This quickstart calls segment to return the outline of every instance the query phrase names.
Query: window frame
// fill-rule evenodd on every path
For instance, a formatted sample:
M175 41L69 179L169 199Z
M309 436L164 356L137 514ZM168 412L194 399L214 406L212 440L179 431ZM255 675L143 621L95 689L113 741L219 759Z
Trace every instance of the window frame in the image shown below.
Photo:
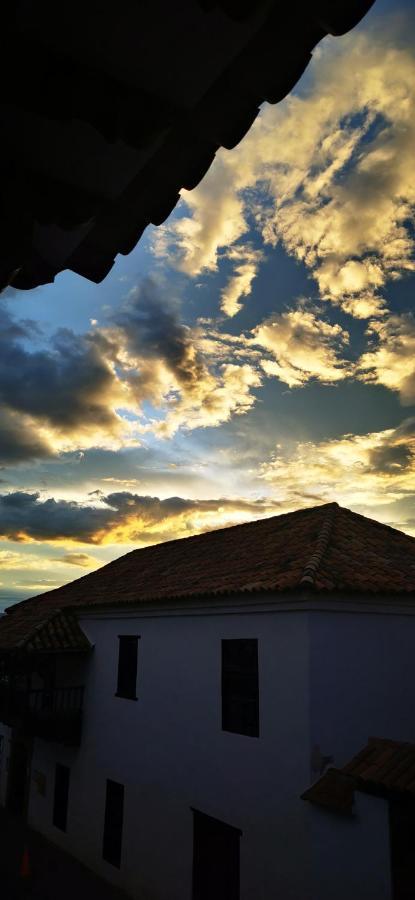
M138 642L140 639L140 635L120 634L118 637L118 651L117 674L117 684L115 693L115 697L123 699L138 701L137 690L138 664ZM122 661L122 654L121 649L122 645L122 641L128 641L128 643L135 645L135 658L134 662L135 672L135 678L130 680L134 682L134 690L130 692L126 690L125 685L122 684L123 676L121 659ZM125 671L124 673L124 680L125 678Z
M259 738L260 734L259 711L259 643L257 638L221 639L221 700L222 704L221 715L222 731L249 737ZM243 645L251 644L253 663L252 667L243 667L238 660L226 659L226 648L236 644ZM253 710L251 714L247 712L251 706Z

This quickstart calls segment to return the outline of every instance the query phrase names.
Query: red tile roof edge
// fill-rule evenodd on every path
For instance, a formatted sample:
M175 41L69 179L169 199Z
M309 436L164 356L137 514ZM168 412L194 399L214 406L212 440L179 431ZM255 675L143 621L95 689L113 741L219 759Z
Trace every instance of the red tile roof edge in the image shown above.
M394 528L330 502L218 529L133 550L92 573L88 573L61 587L27 599L7 608L7 614L0 622L1 652L24 645L33 637L35 627L60 610L63 617L112 608L133 608L143 604L215 601L220 602L220 598L277 595L288 603L311 601L312 596L335 598L341 601L364 596L370 602L391 603L392 596L413 607L415 596L415 538ZM222 554L219 577L215 578L215 559L210 548L217 548L223 545L235 553L242 572L241 577L233 577L232 556ZM365 545L367 534L374 547L371 551L372 578L368 572ZM185 562L202 558L209 565L203 577L193 563ZM280 534L286 534L294 546L284 558L287 538L278 544ZM256 556L246 563L252 532ZM275 545L283 555L282 570L278 570ZM361 571L356 573L352 555L359 555ZM135 582L135 571L144 571L140 584ZM333 566L340 566L337 575L330 572ZM300 543L296 542L297 522L299 527ZM160 576L158 583L153 583L153 573ZM243 558L238 551L240 545L245 548ZM395 555L389 553L389 546L395 548ZM379 577L377 571L379 561L382 565Z
M354 792L356 788L355 779L351 776L344 774L341 769L334 767L330 767L325 771L323 775L306 790L300 797L301 799L336 813L340 813L349 817L353 815Z
M369 737L367 744L347 763L341 768L331 767L301 795L301 799L337 812L352 813L353 797L355 791L383 797L405 795L415 798L415 744L386 738ZM347 795L347 803L343 802Z

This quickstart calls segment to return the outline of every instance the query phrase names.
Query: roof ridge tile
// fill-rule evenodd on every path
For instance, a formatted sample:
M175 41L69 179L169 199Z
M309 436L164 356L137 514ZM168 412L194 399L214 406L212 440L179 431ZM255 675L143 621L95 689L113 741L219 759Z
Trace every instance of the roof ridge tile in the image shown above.
M299 585L314 586L317 573L323 558L328 548L332 534L334 522L339 505L335 502L325 505L326 515L318 535L314 551L308 560L304 568L303 573L299 581Z

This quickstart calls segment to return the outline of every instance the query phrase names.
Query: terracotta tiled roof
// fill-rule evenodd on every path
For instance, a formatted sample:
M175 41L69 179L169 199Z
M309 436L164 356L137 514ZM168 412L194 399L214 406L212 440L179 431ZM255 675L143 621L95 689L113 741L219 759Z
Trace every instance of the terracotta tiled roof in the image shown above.
M367 745L348 763L340 769L331 768L302 795L302 799L341 813L352 813L354 790L385 795L392 793L403 793L415 796L415 744L408 743L379 738L370 738Z
M0 65L6 87L1 111L2 139L0 150L2 203L2 251L0 259L0 287L10 283L21 290L52 281L58 272L68 268L98 282L104 278L118 253L127 254L133 249L148 224L162 224L177 203L181 188L192 189L207 172L219 147L233 148L250 128L263 102L277 103L292 89L310 60L313 47L327 34L342 34L356 25L374 0L291 0L290 4L272 0L182 0L174 3L158 0L149 3L101 1L99 5L76 0L59 6L49 1L35 4L17 0L2 8L2 50Z
M349 776L343 774L341 770L334 768L329 768L327 772L304 793L301 798L329 810L347 815L351 815L353 811L353 806L355 786L354 780Z
M51 605L40 606L35 603L21 610L16 617L9 615L2 617L0 629L2 633L0 641L0 650L15 650L33 652L57 652L76 651L81 652L91 650L91 645L79 624L77 617L69 608L62 611Z
M408 792L415 795L415 744L377 738L371 738L365 748L359 753L346 765L342 769L343 773L355 779L358 786L373 786L390 790Z
M254 593L274 592L280 595L303 590L329 593L346 591L353 594L381 593L392 599L401 593L415 600L415 539L399 531L359 515L332 503L218 530L133 551L94 572L62 587L9 608L8 615L0 621L0 648L13 646L56 609L135 604L153 601L217 597L248 592Z
M43 621L32 630L28 637L23 638L19 644L20 649L24 648L31 652L44 652L87 651L91 649L91 645L79 624L77 617L68 608L67 610L54 612L47 620Z

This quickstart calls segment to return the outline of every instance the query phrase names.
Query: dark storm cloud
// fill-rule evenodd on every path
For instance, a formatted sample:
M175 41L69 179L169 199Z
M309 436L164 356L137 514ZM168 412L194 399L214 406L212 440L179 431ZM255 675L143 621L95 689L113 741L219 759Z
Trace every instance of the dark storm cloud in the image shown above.
M164 499L125 492L111 493L102 498L100 506L84 505L72 501L49 499L41 501L39 493L17 491L0 495L0 535L11 540L47 540L66 539L88 543L100 543L109 531L129 523L129 540L145 538L146 528L165 523L192 512L203 513L227 510L240 510L261 515L272 510L272 505L262 501L245 501L220 499L206 500L193 500L176 497Z
M405 420L389 434L387 433L381 445L370 450L369 457L369 468L380 473L388 473L392 474L409 469L414 465L415 417L410 417Z
M21 343L21 339L29 336L27 323L16 323L7 311L2 307L0 322L0 403L7 408L39 419L63 430L69 431L88 422L110 427L113 423L113 413L103 403L102 398L112 385L113 374L107 362L88 336L79 336L66 329L59 330L51 341L50 350L30 351Z
M9 410L0 408L0 465L6 465L15 464L35 458L42 458L51 456L51 451L48 445L37 434L35 429L23 421L21 417Z
M120 309L109 316L105 324L80 335L69 329L60 329L49 340L48 346L35 346L32 339L37 337L32 322L15 320L4 304L0 306L0 414L22 417L18 424L25 437L14 434L10 423L0 451L0 460L16 462L57 454L66 450L102 447L114 449L139 443L143 425L166 438L180 429L212 426L228 420L233 414L247 412L256 401L251 389L260 385L260 376L245 360L243 365L211 361L207 353L198 346L199 334L180 321L177 303L154 281L147 279L133 290ZM147 402L161 412L156 419L142 405Z
M409 468L413 462L413 446L402 443L394 445L386 443L384 446L371 450L369 456L369 469L381 473L393 473L399 470L404 470Z
M53 450L37 432L37 427L47 428L55 448L60 446L59 438L99 431L103 435L119 435L122 423L114 410L128 402L136 404L138 413L142 399L157 400L161 398L157 372L157 363L163 363L186 392L197 386L207 369L192 346L191 331L181 323L175 305L162 296L156 284L148 279L135 289L120 311L110 318L106 326L79 336L69 329L60 329L52 337L47 348L36 349L28 343L39 335L35 323L29 320L18 321L13 317L5 304L0 304L0 415L3 419L0 440L0 463L12 463L51 455ZM126 366L125 351L129 352Z
M154 281L148 277L131 292L122 309L113 318L113 322L123 333L125 344L132 356L138 358L156 358L163 361L182 385L190 385L204 374L205 368L194 349L191 332L180 320L178 310L173 301L167 301Z
M71 539L77 537L81 540L89 541L94 533L108 526L111 516L112 510L81 506L77 503L68 501L49 499L41 502L39 493L32 493L21 491L0 495L0 534L12 540L23 540L27 538L38 540L55 539L59 537Z

